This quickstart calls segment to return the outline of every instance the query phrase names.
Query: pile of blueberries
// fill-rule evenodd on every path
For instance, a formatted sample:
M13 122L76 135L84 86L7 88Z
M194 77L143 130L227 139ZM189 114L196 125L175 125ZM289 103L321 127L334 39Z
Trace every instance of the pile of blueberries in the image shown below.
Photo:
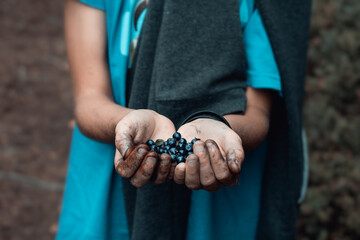
M173 138L170 138L166 141L159 139L154 142L153 140L149 140L148 139L147 144L150 148L150 150L152 150L158 153L159 155L163 153L167 153L171 156L172 162L176 162L178 163L185 162L188 155L193 154L193 144L200 139L194 138L191 142L187 142L186 139L182 138L180 133L176 132L175 132L172 137Z

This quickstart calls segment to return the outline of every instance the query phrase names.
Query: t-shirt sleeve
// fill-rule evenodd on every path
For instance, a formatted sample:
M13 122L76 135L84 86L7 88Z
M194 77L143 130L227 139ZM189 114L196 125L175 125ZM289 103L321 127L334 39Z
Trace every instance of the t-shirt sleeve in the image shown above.
M105 11L105 0L78 0L78 1L83 3L89 6Z
M247 59L248 63L247 76L247 85L256 88L263 88L277 90L281 92L281 85L280 76L276 62L273 53L272 48L265 29L260 15L256 8L250 17L248 22L243 31L244 42Z

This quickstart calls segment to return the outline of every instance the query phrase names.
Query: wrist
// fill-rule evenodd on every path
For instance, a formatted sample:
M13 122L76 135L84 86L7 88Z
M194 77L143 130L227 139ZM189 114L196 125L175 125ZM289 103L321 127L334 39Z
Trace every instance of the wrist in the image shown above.
M243 144L245 151L251 151L256 149L263 141L266 137L268 132L269 126L269 120L267 116L263 114L257 114L253 111L249 110L247 115L241 115L231 114L223 116L229 121L229 123L233 126L233 130L238 134L243 141Z
M183 125L187 123L195 121L198 119L210 119L212 120L221 122L228 126L230 129L231 127L231 126L227 120L221 115L218 114L214 112L208 111L201 111L192 114L185 119L181 125Z
M149 117L148 118L148 122L151 119L152 122L156 124L155 125L159 123L162 119L163 116L155 111L150 109L139 109L135 111L139 111L146 114L145 116Z

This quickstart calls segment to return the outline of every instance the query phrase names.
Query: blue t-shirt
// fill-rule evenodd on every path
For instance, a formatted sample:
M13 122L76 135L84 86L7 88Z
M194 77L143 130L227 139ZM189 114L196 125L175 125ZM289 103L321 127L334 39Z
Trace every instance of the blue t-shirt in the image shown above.
M113 161L115 149L113 145L97 142L86 137L75 127L72 140L68 173L66 183L57 239L74 239L78 240L87 239L129 239L125 213L121 178L114 170ZM266 154L266 140L256 151L246 153L239 180L239 185L231 187L225 187L214 193L203 191L193 191L191 199L191 206L188 223L187 239L254 239L259 212L262 175ZM88 5L106 12L109 69L115 102L121 105L125 105L125 87L126 71L129 64L129 51L131 42L139 35L141 27L146 11L140 16L136 32L133 21L134 9L140 0L78 0ZM239 0L241 25L248 64L247 75L247 84L255 88L266 88L281 91L280 78L269 40L258 12L254 7L254 0Z

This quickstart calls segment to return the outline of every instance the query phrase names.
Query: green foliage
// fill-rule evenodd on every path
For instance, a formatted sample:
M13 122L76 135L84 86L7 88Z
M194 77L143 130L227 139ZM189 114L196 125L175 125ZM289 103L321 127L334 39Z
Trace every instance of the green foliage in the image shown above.
M310 161L310 184L305 201L302 205L300 218L298 223L300 235L300 239L339 239L343 240L352 239L360 239L360 117L360 2L356 0L314 0L309 50L309 63L304 111L305 124L309 143Z

